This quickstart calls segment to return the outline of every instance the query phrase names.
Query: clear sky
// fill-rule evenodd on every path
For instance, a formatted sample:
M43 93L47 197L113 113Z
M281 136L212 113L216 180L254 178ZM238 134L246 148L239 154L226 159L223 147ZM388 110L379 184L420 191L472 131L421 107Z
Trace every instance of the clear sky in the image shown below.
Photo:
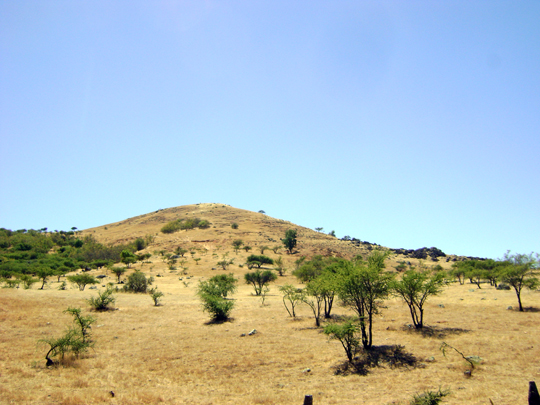
M394 248L437 247L450 254L499 258L509 249L518 253L540 252L540 1L479 1L203 0L55 1L0 0L0 228L63 230L99 226L163 208L203 202L218 202L253 211L265 210L268 215L311 228L316 227Z

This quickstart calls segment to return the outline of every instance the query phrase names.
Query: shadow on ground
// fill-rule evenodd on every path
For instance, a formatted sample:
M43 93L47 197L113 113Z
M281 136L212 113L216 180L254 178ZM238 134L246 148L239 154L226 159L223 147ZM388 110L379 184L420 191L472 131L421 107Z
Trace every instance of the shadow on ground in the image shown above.
M373 346L370 350L362 349L354 358L352 363L348 362L342 363L335 367L335 374L340 375L356 374L365 375L369 374L369 369L376 367L405 368L414 368L417 364L417 358L404 350L404 346L398 345L383 345L381 346Z
M453 335L458 335L470 332L469 330L460 328L441 327L433 326L429 326L425 325L423 328L419 329L414 328L414 326L410 325L405 325L402 329L408 332L419 334L425 337L435 338L442 339L448 336Z

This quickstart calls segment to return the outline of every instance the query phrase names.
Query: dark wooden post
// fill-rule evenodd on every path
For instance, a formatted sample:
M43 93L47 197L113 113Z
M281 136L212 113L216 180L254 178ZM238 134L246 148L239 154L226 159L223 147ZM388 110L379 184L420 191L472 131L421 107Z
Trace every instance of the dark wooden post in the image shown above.
M529 388L528 401L529 405L540 405L540 396L536 385L534 381L530 381L529 384Z
M304 399L303 405L313 405L313 400L312 395L306 395Z

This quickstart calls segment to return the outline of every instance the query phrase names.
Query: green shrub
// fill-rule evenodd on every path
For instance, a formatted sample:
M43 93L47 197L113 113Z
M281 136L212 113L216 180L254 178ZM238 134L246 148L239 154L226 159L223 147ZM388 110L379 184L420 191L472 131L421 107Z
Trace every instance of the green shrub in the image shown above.
M173 233L179 230L180 230L180 222L177 220L170 222L165 225L161 228L161 232L167 234Z
M102 292L98 292L98 297L92 297L86 301L97 311L105 311L111 309L109 305L114 303L115 299L113 296L113 289L109 287Z
M23 283L23 288L26 289L30 289L35 282L40 281L36 278L33 278L33 277L27 274L23 274L19 276L20 281Z
M153 300L154 304L154 306L158 306L161 305L159 301L160 301L160 298L164 296L163 292L159 291L156 286L156 288L150 289L149 292L150 295Z
M438 392L430 391L426 391L422 394L416 395L413 398L409 403L409 405L437 405L441 402L443 397L449 395L450 391L446 390L443 391L439 388Z
M191 218L187 219L178 219L170 222L165 225L161 228L161 233L173 233L179 230L186 230L193 229L197 227L201 229L205 229L210 227L211 223L206 220L202 220L199 218Z
M238 229L238 223L234 222L236 223L232 223L231 226L232 229Z
M40 343L44 343L49 345L49 349L45 356L47 362L46 366L52 366L63 360L66 353L72 353L77 357L89 348L93 346L93 342L90 335L91 325L96 322L96 319L90 316L82 316L80 308L69 308L65 311L73 315L73 326L68 329L64 335L58 338L47 338L39 340ZM58 357L57 361L52 360L51 357Z
M234 306L234 302L217 295L203 293L198 295L201 298L203 306L203 311L208 312L212 317L212 321L226 321L229 317L230 313Z
M219 296L225 298L236 291L237 287L236 285L237 281L232 273L228 275L223 274L215 276L206 281L200 281L198 288L198 294L201 295L207 294Z
M128 278L126 283L123 287L124 291L138 293L147 293L148 287L153 283L153 277L147 278L144 273L137 271L133 272Z

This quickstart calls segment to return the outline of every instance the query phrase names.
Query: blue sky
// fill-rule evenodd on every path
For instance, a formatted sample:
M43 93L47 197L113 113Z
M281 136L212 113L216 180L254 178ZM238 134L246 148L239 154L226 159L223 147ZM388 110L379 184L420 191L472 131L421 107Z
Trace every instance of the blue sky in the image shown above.
M163 208L202 202L218 202L266 214L312 228L316 227L394 248L438 247L446 253L498 258L508 249L520 253L539 252L540 135L540 1L255 1L196 0L188 1L4 1L0 1L0 227L66 229L99 226Z

